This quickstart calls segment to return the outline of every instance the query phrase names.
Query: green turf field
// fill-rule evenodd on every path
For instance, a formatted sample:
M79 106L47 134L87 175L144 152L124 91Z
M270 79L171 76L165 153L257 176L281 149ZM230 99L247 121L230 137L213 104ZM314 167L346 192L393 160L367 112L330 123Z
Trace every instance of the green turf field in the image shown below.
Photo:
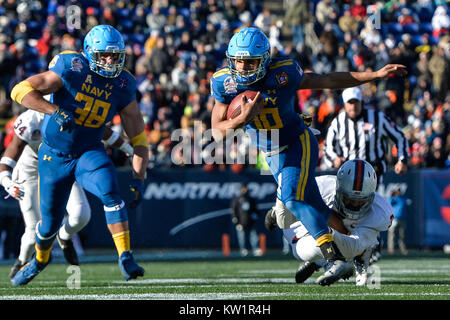
M242 258L235 256L223 259L219 256L207 258L180 258L166 259L164 254L143 255L136 254L137 259L146 270L145 278L138 280L124 281L116 263L111 261L95 263L95 256L89 255L83 257L79 273L68 270L68 265L54 261L27 286L16 288L12 286L7 277L11 266L3 263L0 267L0 299L58 299L103 300L107 299L156 300L299 300L344 300L348 299L361 300L413 300L417 299L434 300L450 300L450 256L439 253L414 253L407 257L395 256L385 256L377 264L380 282L373 281L372 287L355 287L353 277L346 281L342 281L329 287L322 287L314 283L320 272L315 273L305 284L295 284L294 275L298 264L295 260L270 251L266 256L258 258L254 257ZM78 278L80 282L70 281Z

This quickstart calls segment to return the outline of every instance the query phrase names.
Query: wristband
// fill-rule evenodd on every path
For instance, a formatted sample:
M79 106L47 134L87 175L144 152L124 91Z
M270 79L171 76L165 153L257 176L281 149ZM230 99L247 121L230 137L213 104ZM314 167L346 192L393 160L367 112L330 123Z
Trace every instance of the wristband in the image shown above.
M116 131L112 130L111 129L112 133L111 136L106 140L105 141L108 145L112 145L118 140L120 136Z
M3 164L8 166L12 168L13 170L14 168L15 167L17 162L11 158L7 157L2 157L0 160L0 164Z
M119 150L124 151L122 152L126 153L130 155L133 155L134 154L134 150L132 146L128 143L125 140L119 148Z

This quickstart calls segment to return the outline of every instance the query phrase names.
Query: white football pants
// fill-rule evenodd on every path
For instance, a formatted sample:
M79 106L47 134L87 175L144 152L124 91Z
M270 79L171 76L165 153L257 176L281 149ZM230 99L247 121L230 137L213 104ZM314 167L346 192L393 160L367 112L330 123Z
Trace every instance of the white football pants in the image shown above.
M36 174L26 174L30 171L25 170L21 170L20 166L16 167L13 174L13 179L19 182L23 181L24 193L24 198L19 202L25 225L25 231L21 239L21 243L19 259L22 263L29 261L34 253L36 224L41 220L41 216L39 208L38 187L38 180ZM86 226L90 219L91 213L91 209L85 193L82 187L76 181L72 187L66 208L67 214L59 231L59 235L61 239L67 240L71 238Z

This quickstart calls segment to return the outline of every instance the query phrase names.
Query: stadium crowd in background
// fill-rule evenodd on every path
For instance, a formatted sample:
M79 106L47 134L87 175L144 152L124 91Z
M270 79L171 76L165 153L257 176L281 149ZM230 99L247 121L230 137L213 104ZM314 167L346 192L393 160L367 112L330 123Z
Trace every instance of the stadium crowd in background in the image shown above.
M450 78L450 21L448 5L445 0L391 1L339 0L285 0L276 12L265 6L264 1L224 0L141 0L132 2L104 0L56 0L26 1L0 0L0 144L0 155L12 137L14 119L26 109L10 100L10 91L14 85L31 75L45 70L54 55L65 50L81 50L85 34L96 24L111 24L123 34L127 51L126 68L136 77L140 110L144 116L149 144L149 168L192 167L181 152L171 152L177 143L170 138L174 129L180 129L193 140L195 129L204 132L210 128L210 118L214 100L210 96L209 79L219 66L226 64L225 51L231 36L242 26L256 26L265 32L271 42L272 56L283 55L295 58L306 72L327 73L337 71L357 71L378 69L388 63L399 63L407 66L408 74L405 78L395 77L362 86L364 106L382 111L401 127L409 141L411 158L409 168L438 167L450 167ZM300 90L296 102L299 111L313 116L313 127L319 129L320 158L323 154L323 141L330 123L342 108L341 90ZM119 151L108 150L116 165L128 165L125 155ZM396 161L397 150L393 147L389 151L388 168L392 168ZM112 128L122 134L120 118L113 119ZM233 153L248 152L247 148L235 147ZM243 165L232 165L232 171L241 172ZM216 169L215 165L200 164L207 170ZM259 158L256 167L264 166Z

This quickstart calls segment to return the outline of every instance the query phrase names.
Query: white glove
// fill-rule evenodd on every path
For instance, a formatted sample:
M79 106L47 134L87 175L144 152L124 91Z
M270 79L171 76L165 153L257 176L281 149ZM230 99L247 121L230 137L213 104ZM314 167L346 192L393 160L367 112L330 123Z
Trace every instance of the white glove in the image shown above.
M5 189L8 193L9 194L5 199L11 196L18 200L22 200L24 195L24 189L22 185L11 180L11 178L7 175L2 178L1 183Z
M354 261L356 273L356 286L363 286L367 284L369 279L368 274L369 263L372 251L372 248L367 248L361 256L357 257Z

